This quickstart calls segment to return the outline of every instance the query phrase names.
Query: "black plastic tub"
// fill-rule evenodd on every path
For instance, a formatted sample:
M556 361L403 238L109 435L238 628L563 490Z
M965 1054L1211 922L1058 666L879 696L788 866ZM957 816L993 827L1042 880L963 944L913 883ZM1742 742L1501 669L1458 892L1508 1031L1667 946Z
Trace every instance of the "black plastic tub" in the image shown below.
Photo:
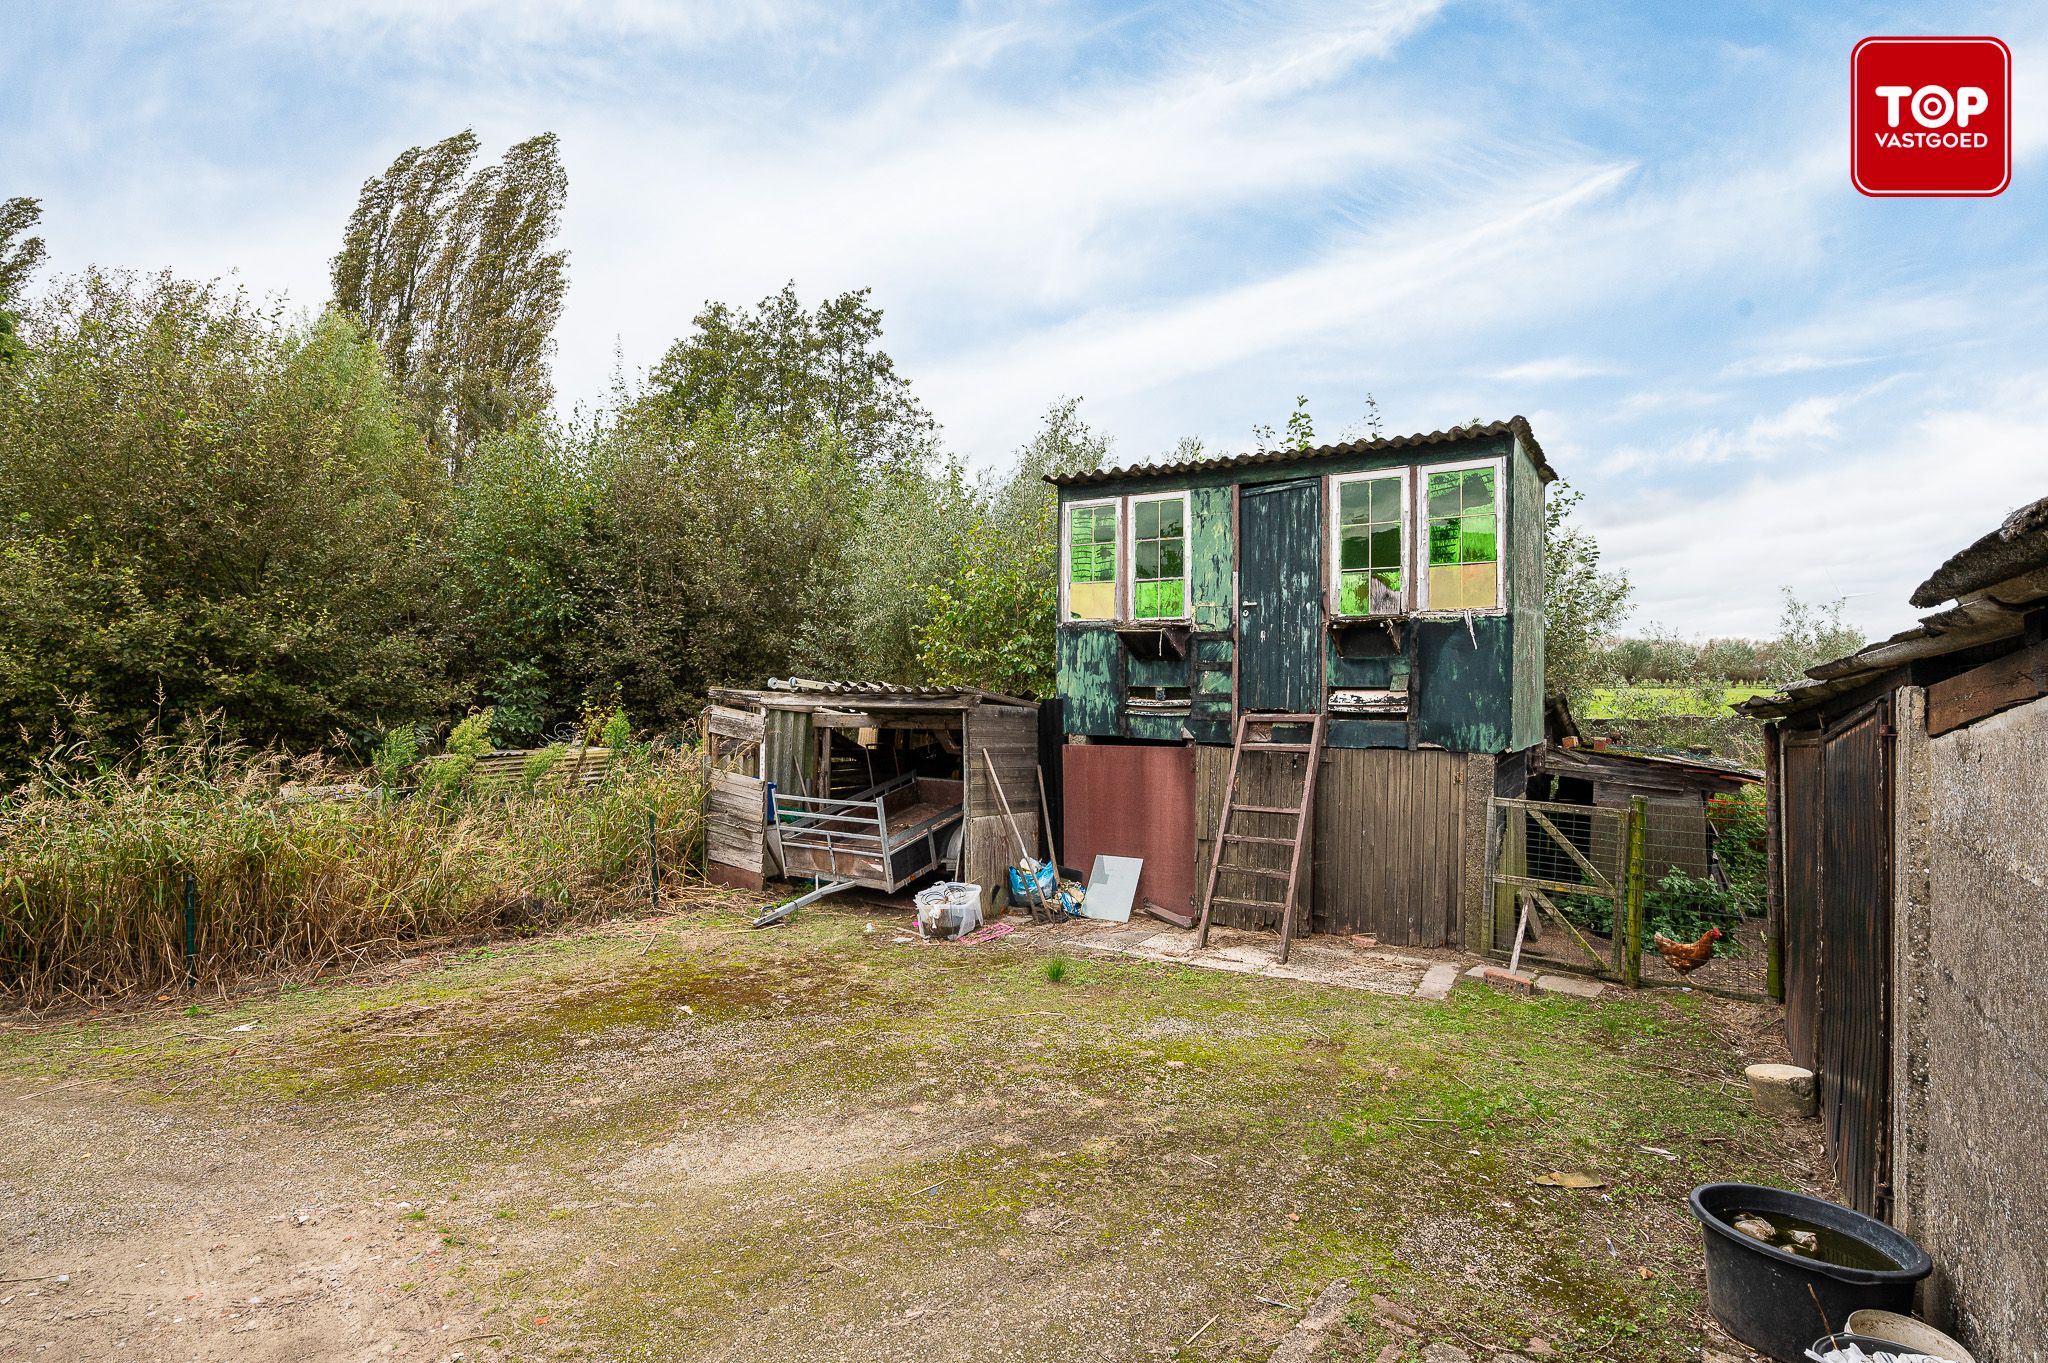
M1801 1363L1815 1337L1844 1328L1850 1312L1865 1308L1909 1312L1915 1284L1931 1272L1932 1261L1922 1248L1894 1228L1839 1205L1791 1192L1738 1183L1714 1183L1695 1188L1688 1201L1702 1228L1710 1310L1733 1337L1783 1363ZM1732 1228L1731 1219L1745 1212L1806 1222L1852 1240L1897 1266L1891 1269L1853 1267L1804 1256L1758 1241Z

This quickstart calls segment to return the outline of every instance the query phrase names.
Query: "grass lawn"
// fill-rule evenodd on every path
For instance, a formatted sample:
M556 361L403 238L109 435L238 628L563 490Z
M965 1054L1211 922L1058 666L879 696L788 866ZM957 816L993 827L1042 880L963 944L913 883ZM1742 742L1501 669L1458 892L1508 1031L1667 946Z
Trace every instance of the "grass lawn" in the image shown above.
M1673 993L1601 1003L1510 999L1467 983L1441 1004L1082 954L1055 980L1030 933L972 948L903 944L881 910L818 907L784 930L749 932L731 900L671 920L428 957L370 979L324 983L131 1017L12 1018L0 1033L0 1233L8 1250L0 1358L468 1359L1264 1359L1324 1285L1347 1278L1360 1294L1318 1358L1419 1358L1428 1344L1574 1359L1692 1359L1724 1342L1707 1326L1688 1188L1715 1177L1812 1186L1810 1137L1756 1121L1736 1084L1756 1013ZM1590 1172L1607 1186L1577 1191L1534 1184L1546 1171Z
M1734 706L1759 695L1771 694L1774 688L1740 685L1723 688L1722 707L1716 708L1694 688L1675 686L1646 686L1625 688L1631 701L1630 712L1634 714L1647 710L1650 714L1677 717L1709 718L1731 713ZM1622 716L1622 688L1602 687L1589 689L1583 713L1577 717L1583 720L1613 720Z

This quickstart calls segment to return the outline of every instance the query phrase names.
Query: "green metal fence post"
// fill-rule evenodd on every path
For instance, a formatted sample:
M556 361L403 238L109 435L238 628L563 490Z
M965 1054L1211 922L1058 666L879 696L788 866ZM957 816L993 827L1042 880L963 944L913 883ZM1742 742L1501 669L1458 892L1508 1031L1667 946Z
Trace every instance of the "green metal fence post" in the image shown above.
M1640 988L1642 944L1644 924L1645 844L1647 817L1647 799L1639 796L1631 799L1629 811L1623 966L1625 984L1632 988Z
M188 873L185 878L184 899L185 953L188 985L196 986L197 978L196 951L197 911L196 896L196 877Z
M656 816L651 810L647 816L647 832L650 863L650 905L655 908L659 908L660 876L658 846L656 831Z

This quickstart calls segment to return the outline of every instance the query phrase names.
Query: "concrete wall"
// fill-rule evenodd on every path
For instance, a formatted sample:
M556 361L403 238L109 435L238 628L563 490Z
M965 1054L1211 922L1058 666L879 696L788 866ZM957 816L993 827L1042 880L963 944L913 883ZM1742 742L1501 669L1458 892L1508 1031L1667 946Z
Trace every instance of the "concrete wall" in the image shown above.
M2048 1358L2048 1009L2042 971L2048 968L2048 698L1932 739L1926 737L1924 691L1907 687L1899 693L1898 799L1895 804L1894 1221L1926 1247L1937 1265L1923 1305L1988 1363Z

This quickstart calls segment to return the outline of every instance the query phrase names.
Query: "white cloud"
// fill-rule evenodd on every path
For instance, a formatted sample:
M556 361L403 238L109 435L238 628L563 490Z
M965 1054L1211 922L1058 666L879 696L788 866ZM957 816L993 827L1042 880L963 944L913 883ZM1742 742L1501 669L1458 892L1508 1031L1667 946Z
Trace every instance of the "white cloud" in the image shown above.
M1560 356L1517 363L1494 371L1489 376L1496 381L1510 383L1558 383L1617 376L1621 371L1611 366L1572 357Z
M1648 478L1613 484L1584 508L1610 563L1626 566L1639 590L1638 621L1656 620L1694 634L1767 634L1775 619L1781 586L1812 602L1846 598L1848 616L1875 636L1895 632L1918 618L1906 603L1911 592L1944 558L1996 526L2009 509L2040 494L2038 432L2048 420L2048 373L2027 373L1996 384L1975 404L1940 408L1900 428L1876 418L1842 434L1827 458L1774 462L1768 469L1732 470L1729 479L1700 488Z

